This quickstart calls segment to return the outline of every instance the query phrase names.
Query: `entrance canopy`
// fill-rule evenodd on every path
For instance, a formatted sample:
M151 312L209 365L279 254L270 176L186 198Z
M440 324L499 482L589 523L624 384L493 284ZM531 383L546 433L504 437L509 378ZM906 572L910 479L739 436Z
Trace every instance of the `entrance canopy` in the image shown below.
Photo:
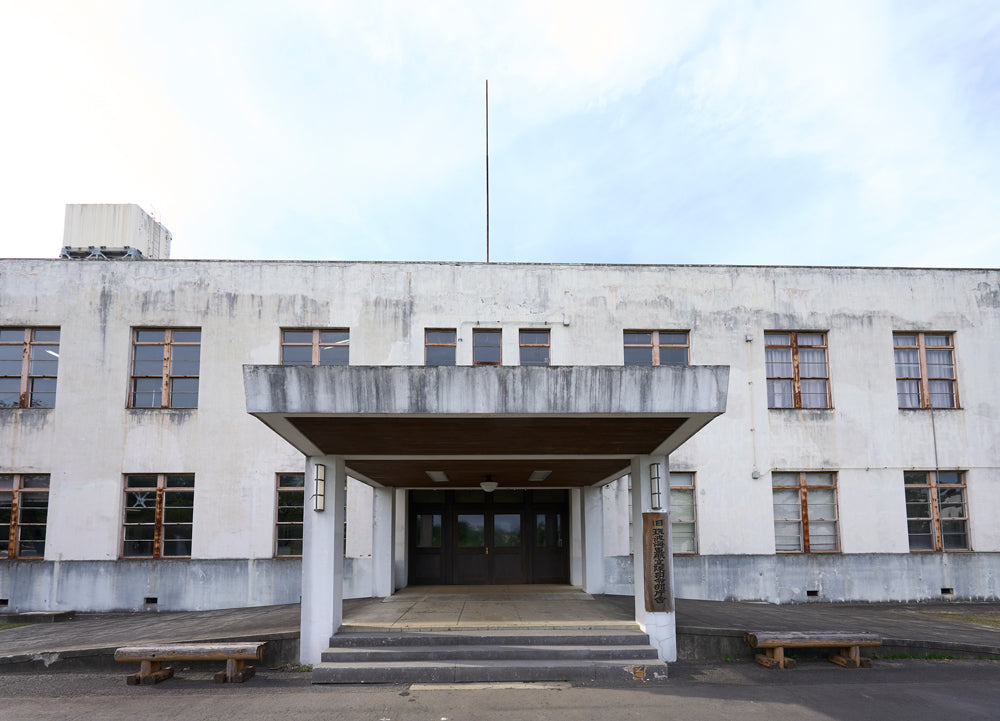
M282 366L244 365L247 410L307 456L335 455L344 457L350 475L375 485L417 488L477 487L487 474L501 487L571 487L597 484L627 474L631 458L641 455L667 455L726 409L728 366L662 366L654 367L568 366L558 367Z

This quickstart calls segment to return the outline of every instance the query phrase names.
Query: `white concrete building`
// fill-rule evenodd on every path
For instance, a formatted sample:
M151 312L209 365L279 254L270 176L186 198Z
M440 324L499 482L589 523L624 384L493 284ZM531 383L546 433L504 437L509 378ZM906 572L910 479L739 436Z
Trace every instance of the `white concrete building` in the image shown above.
M637 618L669 661L672 656L672 595L704 599L869 601L1000 598L1000 389L992 363L1000 336L1000 270L947 269L168 260L170 234L135 206L69 206L61 259L0 261L0 610L203 609L303 601L302 659L311 662L339 623L342 597L384 596L407 584L572 582L594 593L635 594ZM668 552L659 569L643 556L643 515L658 506L669 514ZM665 584L666 603L650 611L643 592L653 582Z

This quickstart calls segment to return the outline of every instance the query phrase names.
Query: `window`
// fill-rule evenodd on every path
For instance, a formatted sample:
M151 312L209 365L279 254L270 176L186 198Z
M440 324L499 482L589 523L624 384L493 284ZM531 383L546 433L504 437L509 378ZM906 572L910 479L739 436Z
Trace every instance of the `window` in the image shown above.
M955 369L953 336L949 333L895 333L893 337L896 374L896 385L899 408L907 409L932 408L958 408Z
M44 557L50 476L46 474L0 474L0 559L40 559Z
M839 550L837 523L836 474L831 472L772 472L772 479L776 551L781 552L835 552Z
M430 366L454 366L456 362L456 329L425 329L425 365Z
M670 510L672 545L673 553L688 554L693 554L697 552L697 546L695 528L695 497L694 492L695 474L690 472L671 472L669 476L670 490Z
M765 332L768 408L830 408L826 334L821 332Z
M910 551L941 551L970 550L968 530L968 520L965 491L965 473L961 471L906 471L904 476L909 544Z
M501 329L473 329L473 365L492 365L497 366L501 364Z
M52 408L55 403L56 379L59 355L59 342L60 330L56 328L0 328L0 408Z
M525 366L534 365L549 366L550 331L546 329L541 330L519 330L520 365Z
M134 474L125 476L124 525L122 557L152 558L189 557L191 553L194 489L195 479L194 474Z
M196 408L198 403L201 329L162 329L134 329L133 342L133 363L130 408Z
M345 329L296 329L298 330L282 330L281 365L329 366L349 365L349 331Z
M687 365L689 361L688 352L689 344L687 331L624 331L624 366Z
M304 473L278 473L277 478L276 519L276 538L275 557L300 557L302 553L304 489Z

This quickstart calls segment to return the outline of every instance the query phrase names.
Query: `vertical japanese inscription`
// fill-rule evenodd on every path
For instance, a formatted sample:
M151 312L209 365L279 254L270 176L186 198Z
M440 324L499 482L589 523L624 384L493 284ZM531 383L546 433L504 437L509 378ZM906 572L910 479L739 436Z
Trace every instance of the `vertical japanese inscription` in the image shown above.
M668 513L643 513L643 553L645 610L651 612L673 612L673 601L668 568L668 535L670 527Z

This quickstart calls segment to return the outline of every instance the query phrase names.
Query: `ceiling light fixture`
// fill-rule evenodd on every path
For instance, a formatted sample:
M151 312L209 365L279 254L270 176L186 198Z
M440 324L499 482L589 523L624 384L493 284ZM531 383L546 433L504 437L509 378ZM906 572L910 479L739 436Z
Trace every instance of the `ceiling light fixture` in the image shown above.
M426 471L426 473L431 479L433 481L437 483L444 483L450 480L444 471Z

